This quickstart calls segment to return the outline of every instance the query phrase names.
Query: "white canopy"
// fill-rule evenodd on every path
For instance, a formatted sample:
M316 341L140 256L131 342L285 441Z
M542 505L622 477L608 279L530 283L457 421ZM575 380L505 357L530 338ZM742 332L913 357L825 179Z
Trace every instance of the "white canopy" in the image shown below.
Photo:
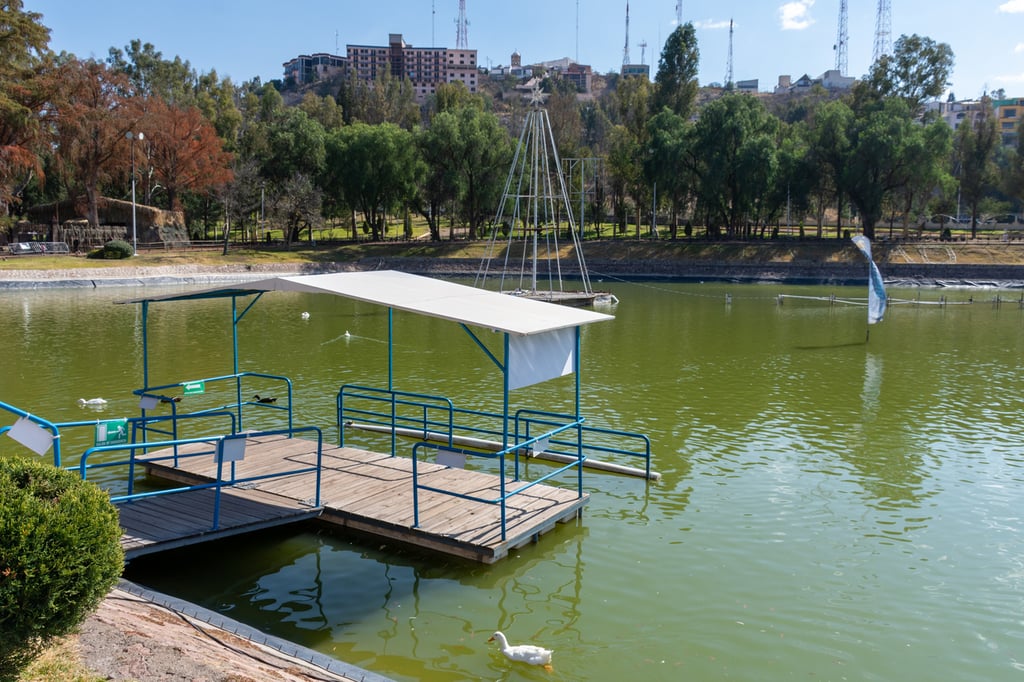
M311 275L284 276L190 292L138 298L122 302L165 301L247 295L270 291L288 291L331 294L411 312L520 336L533 335L613 319L611 315L538 301L433 278L393 271L372 271Z

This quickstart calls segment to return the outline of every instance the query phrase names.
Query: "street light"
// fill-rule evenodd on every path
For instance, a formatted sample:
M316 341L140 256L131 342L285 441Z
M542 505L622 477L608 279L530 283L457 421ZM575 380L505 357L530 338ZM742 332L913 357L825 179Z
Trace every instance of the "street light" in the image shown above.
M132 235L133 255L137 255L137 240L136 217L136 195L135 191L136 183L135 157L134 156L135 140L144 141L144 135L142 132L134 133L130 131L126 133L126 139L130 140L131 152L131 190L132 212Z

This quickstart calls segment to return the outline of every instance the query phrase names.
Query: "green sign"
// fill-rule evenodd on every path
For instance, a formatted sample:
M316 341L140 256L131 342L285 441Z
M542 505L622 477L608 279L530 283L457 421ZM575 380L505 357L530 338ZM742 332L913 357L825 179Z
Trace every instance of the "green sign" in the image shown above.
M196 395L205 393L205 381L194 381L183 384L183 395Z
M122 419L107 420L97 422L95 432L95 447L103 446L124 444L127 443L128 437L127 418L120 418Z

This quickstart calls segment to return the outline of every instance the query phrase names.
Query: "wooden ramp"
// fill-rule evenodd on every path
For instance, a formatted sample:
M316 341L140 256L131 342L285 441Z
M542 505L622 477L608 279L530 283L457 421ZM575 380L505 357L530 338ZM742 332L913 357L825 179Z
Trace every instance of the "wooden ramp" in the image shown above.
M353 448L324 445L322 464L321 510L309 510L315 493L314 472L263 480L237 488L225 488L222 493L222 526L225 521L229 498L239 509L238 516L261 510L270 516L262 522L253 521L235 532L278 524L312 515L330 523L377 536L484 563L492 563L506 557L511 550L534 541L560 523L575 519L590 498L573 490L541 484L511 498L506 504L506 540L501 540L500 507L427 491L419 491L419 527L414 528L412 459L395 457ZM244 478L315 465L316 442L281 436L263 436L247 439L244 460L236 464L236 477ZM421 484L488 499L500 496L498 475L446 467L435 463L420 461L417 465ZM140 529L170 525L193 504L184 493L154 499L171 506L166 511L156 510L138 518L140 502L121 505L126 550L139 540ZM216 471L212 457L182 458L178 468L151 464L147 470L155 477L189 483L212 481ZM506 479L507 492L526 483ZM192 543L209 538L208 534L194 537ZM151 535L162 535L165 531L150 530ZM208 529L213 510L205 518ZM188 447L181 447L178 452L189 453Z

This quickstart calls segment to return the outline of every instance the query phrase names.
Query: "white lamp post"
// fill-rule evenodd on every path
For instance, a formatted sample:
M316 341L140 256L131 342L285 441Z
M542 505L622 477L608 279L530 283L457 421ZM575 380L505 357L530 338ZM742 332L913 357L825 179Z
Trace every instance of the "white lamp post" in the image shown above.
M136 177L134 153L135 140L144 141L144 135L142 132L134 133L130 131L126 133L126 138L130 141L131 149L131 190L132 212L132 235L133 255L137 255L137 240L136 217L136 196L135 192L136 182Z

